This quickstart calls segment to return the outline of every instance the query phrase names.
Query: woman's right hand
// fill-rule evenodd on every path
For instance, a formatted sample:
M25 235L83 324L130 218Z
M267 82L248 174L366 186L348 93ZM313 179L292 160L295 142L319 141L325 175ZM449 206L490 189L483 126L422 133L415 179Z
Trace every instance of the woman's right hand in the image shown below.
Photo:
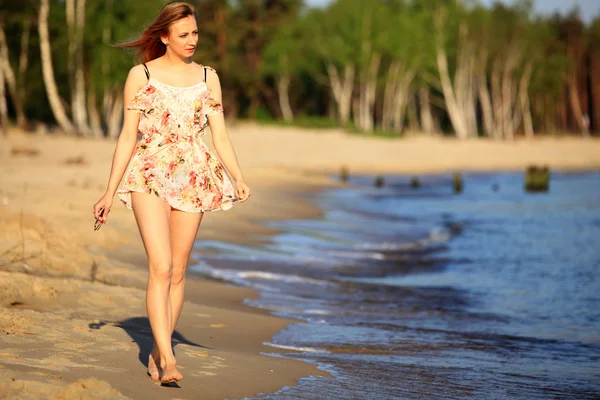
M94 218L98 221L104 224L106 223L107 217L110 212L113 202L113 197L105 194L93 207ZM100 215L102 210L104 210L102 216Z

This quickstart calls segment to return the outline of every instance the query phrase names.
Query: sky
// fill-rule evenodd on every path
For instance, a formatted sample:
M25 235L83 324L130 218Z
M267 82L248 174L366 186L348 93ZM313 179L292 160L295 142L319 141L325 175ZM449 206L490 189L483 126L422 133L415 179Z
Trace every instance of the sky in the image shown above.
M545 14L549 14L558 11L563 13L571 9L578 4L584 21L588 22L596 16L600 14L600 0L534 0L535 8L538 13ZM332 0L306 0L307 4L316 6L328 4ZM479 0L482 4L489 5L495 2L494 0ZM508 0L502 0L506 3L511 3L514 1Z

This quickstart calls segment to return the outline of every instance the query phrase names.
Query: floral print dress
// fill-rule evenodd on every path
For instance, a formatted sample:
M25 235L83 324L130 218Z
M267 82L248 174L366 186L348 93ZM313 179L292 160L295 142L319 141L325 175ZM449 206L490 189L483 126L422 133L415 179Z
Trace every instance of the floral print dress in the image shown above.
M128 209L132 209L131 200L131 192L143 192L157 195L173 208L189 212L200 212L229 209L237 200L232 183L225 171L223 165L202 140L208 123L208 116L224 111L222 106L213 96L205 82L186 87L177 87L161 83L150 76L147 83L133 98L126 108L141 113L138 130L141 135L125 173L122 185L116 194Z

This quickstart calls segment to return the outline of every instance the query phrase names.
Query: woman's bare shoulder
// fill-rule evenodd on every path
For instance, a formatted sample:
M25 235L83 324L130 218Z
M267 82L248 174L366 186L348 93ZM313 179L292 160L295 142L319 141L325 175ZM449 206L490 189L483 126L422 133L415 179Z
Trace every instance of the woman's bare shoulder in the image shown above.
M144 66L141 63L132 67L128 73L127 82L132 84L133 87L137 86L141 87L146 83L147 79Z

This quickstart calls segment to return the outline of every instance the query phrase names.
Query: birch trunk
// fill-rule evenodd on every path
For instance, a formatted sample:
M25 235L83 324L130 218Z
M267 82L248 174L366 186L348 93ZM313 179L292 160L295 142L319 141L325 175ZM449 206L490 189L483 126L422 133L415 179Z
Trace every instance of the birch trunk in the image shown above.
M467 52L469 48L466 42L466 28L462 25L459 37L459 52L457 56L457 60L456 71L453 84L449 74L447 56L444 46L442 34L443 24L445 16L443 9L439 9L435 18L435 26L437 35L435 48L437 68L448 114L456 135L460 139L465 139L476 133L471 131L471 116L475 113L467 108L476 106L472 103L472 94L468 93L473 88L469 87L472 83L472 62L468 62L468 58L473 56Z
M38 20L38 26L41 58L43 77L44 83L51 109L56 120L59 125L65 132L70 133L74 132L74 127L69 119L61 102L54 75L52 61L48 29L49 0L40 0L40 6Z
M429 91L426 87L421 87L418 92L419 104L421 123L421 127L423 131L427 133L431 133L435 132L435 126L432 113L431 106L430 96Z
M20 106L22 114L19 114L19 109L16 110L17 126L24 127L27 123L27 119L24 110L26 99L26 73L28 66L28 59L29 43L31 28L31 19L25 18L23 22L23 32L22 32L19 62L18 73L17 96Z
M374 107L376 91L376 82L381 56L375 53L371 58L367 68L361 72L361 82L359 86L359 102L358 113L355 113L355 125L360 131L367 132L372 132L374 129Z
M501 89L500 66L500 62L498 58L494 63L494 66L492 70L491 82L492 90L492 104L494 128L493 129L494 139L503 139L502 121L503 107Z
M83 37L85 25L85 14L86 0L77 0L76 11L76 21L74 41L75 45L74 76L74 84L72 100L72 107L73 121L80 133L89 137L92 133L87 121L86 96L84 68Z
M384 93L384 100L381 126L384 131L391 131L399 133L403 133L405 116L410 88L415 76L415 70L406 70L399 61L393 61L388 68Z
M289 101L289 96L290 76L286 73L281 76L278 80L278 90L279 104L282 114L284 121L289 122L293 121L294 117Z
M124 104L122 90L120 90L116 96L109 113L108 118L108 138L118 138L121 128L121 122Z
M22 127L26 126L26 117L24 112L25 92L25 75L27 67L28 57L29 38L30 34L31 20L26 17L23 22L23 28L20 45L20 52L18 72L15 74L10 62L7 42L4 30L0 21L0 66L4 71L6 83L14 105L17 123L17 126Z
M502 129L504 138L512 140L514 137L513 112L512 91L512 76L516 64L515 60L516 56L511 52L507 58L504 67L502 78L502 108L503 112L501 117L502 119Z
M520 101L522 109L524 129L525 135L528 138L534 138L534 132L530 105L529 96L526 92L525 94L521 96L521 100Z
M345 125L348 121L350 117L350 111L352 103L352 92L354 81L355 67L347 64L344 69L344 76L342 81L340 78L337 69L333 64L329 63L327 66L327 70L334 99L336 104L338 117L341 124Z
M461 139L466 139L469 135L469 133L466 126L464 114L457 103L455 93L449 76L446 53L442 46L437 46L436 53L436 60L440 77L444 98L449 116L457 137Z
M389 66L385 83L381 125L382 130L387 131L393 131L394 100L396 91L397 76L400 74L401 69L401 65L398 61L394 61Z
M416 92L413 91L408 97L407 110L408 129L413 132L417 132L421 131L420 121L419 120L417 108L417 97Z
M8 111L6 98L5 81L5 76L4 69L0 67L0 130L2 131L3 135L8 136Z
M481 106L482 114L482 118L484 133L486 136L491 138L495 136L494 129L493 117L493 113L490 95L485 67L481 67L479 73L478 78L479 100Z
M10 63L9 54L3 23L4 22L0 21L0 72L2 75L2 94L5 111L7 110L6 93L6 86L14 105L17 115L23 115L23 111L22 104L20 104L17 94L17 84L14 72Z
M93 136L98 139L102 137L103 133L100 115L99 115L96 102L96 92L93 85L91 85L87 93L87 101L88 113L90 120L90 126Z
M110 117L113 104L116 96L113 94L114 90L107 85L109 72L110 68L108 51L112 35L111 21L113 10L114 0L106 0L105 4L106 10L102 35L102 39L104 44L103 55L101 62L101 72L104 84L103 83L102 106L102 119L106 127L110 126ZM111 137L109 133L107 128L107 137ZM92 113L89 118L93 118Z
M584 122L584 118L577 88L576 75L575 71L570 74L568 85L568 89L569 101L573 115L576 121L577 125L580 129L583 136L588 137L589 135L589 130Z

